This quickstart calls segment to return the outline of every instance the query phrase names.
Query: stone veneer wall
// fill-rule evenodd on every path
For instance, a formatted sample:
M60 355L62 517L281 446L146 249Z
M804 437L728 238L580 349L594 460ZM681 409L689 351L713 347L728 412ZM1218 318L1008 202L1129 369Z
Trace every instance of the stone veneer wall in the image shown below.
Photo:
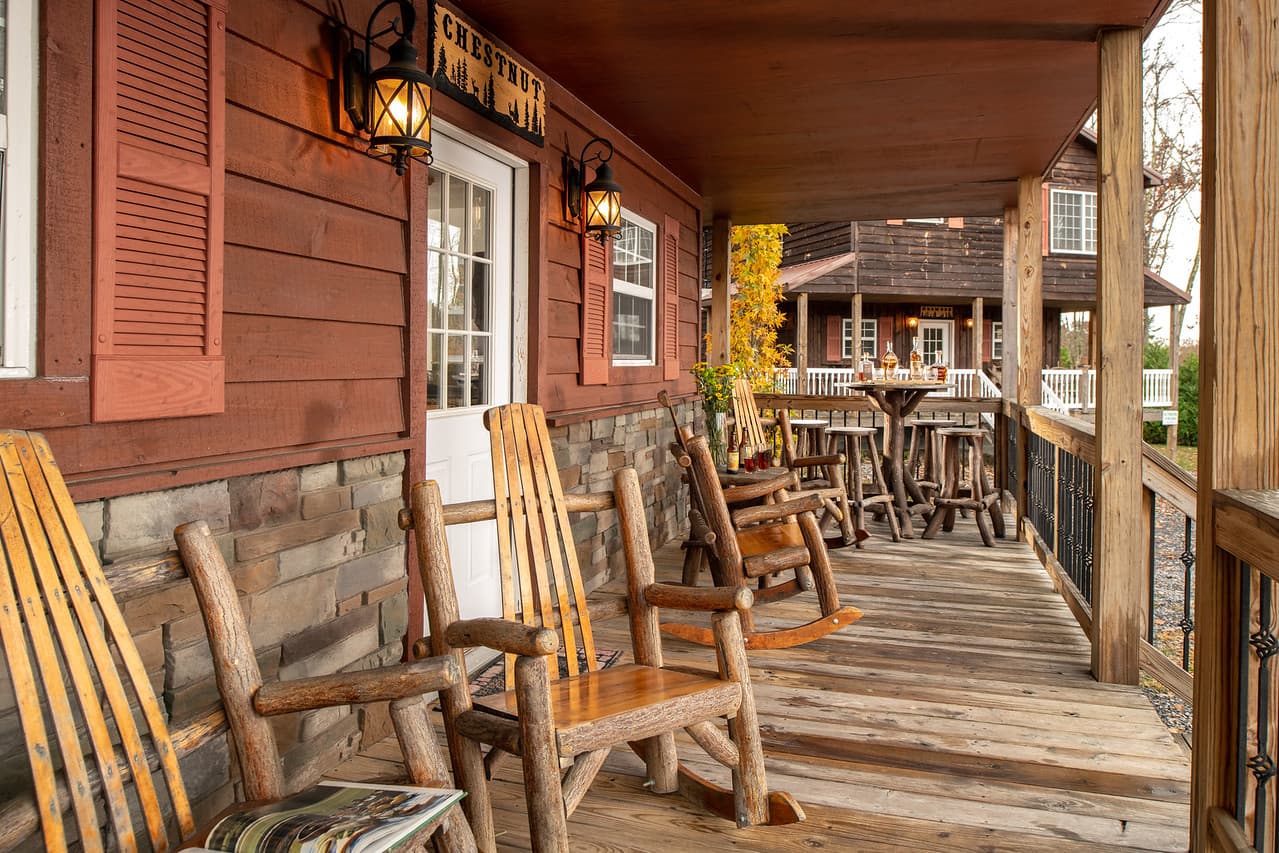
M265 680L365 669L398 661L407 624L406 540L396 521L402 506L404 455L386 454L83 503L77 507L96 550L106 566L173 550L173 527L198 518L208 522L233 573ZM613 471L631 464L637 469L645 496L648 525L654 547L682 533L688 499L668 447L675 434L666 410L654 409L550 429L565 490L580 492L611 489ZM213 709L219 702L205 631L191 583L185 579L121 596L120 603L155 688L175 729ZM312 780L361 748L393 733L384 704L291 715L272 719L288 778L299 784ZM201 821L233 802L237 771L225 734L210 741L183 759L183 776ZM624 570L615 511L576 517L574 528L581 566L591 588ZM0 778L26 786L30 780L7 672L0 664Z
M667 447L676 437L668 411L657 408L549 429L565 491L578 492L611 490L613 472L629 465L636 469L644 496L651 544L656 547L685 532L688 495L680 480L680 470ZM615 510L575 517L572 523L580 564L588 586L593 588L624 571L624 554L620 544ZM678 408L686 423L692 425L696 407L687 403Z

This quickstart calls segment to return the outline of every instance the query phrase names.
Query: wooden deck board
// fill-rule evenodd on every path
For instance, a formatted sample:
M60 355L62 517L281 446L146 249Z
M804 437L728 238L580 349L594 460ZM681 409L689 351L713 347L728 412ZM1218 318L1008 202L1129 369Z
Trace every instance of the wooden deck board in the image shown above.
M959 520L952 535L895 543L876 535L863 550L832 553L842 597L866 613L856 625L802 648L750 653L771 786L792 792L806 808L809 820L796 826L742 830L697 811L675 796L657 797L642 788L642 765L629 751L617 748L569 824L574 851L773 851L830 850L1027 851L1186 850L1188 831L1189 761L1139 690L1092 681L1087 642L1028 547L1010 540L983 549L972 520ZM492 785L501 850L529 850L519 766L514 760L503 763ZM333 774L346 778L390 777L397 769L394 741L374 745ZM812 594L760 608L760 628L808 620L817 610ZM707 650L666 638L667 662L711 668ZM679 751L697 771L724 781L724 772L682 736ZM624 620L597 625L597 645L630 650ZM682 552L670 545L658 553L659 574L676 579Z

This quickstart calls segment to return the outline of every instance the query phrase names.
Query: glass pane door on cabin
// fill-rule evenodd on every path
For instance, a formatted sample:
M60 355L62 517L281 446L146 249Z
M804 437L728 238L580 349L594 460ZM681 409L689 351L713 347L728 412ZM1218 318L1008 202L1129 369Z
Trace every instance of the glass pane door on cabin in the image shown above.
M951 367L955 366L952 357L953 321L923 320L919 324L920 347L926 365L931 364L945 364Z
M434 163L431 168L428 204L426 325L428 330L426 465L428 478L438 481L445 503L487 499L493 496L489 436L482 419L486 409L512 401L513 168L439 132L433 140ZM449 529L450 552L462 618L501 615L500 579L494 522Z

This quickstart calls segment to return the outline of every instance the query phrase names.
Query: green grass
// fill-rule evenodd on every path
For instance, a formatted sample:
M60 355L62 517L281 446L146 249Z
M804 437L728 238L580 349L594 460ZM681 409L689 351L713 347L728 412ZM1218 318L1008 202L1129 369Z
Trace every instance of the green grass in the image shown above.
M1179 444L1171 457L1178 466L1191 473L1196 473L1197 469L1197 457L1198 451L1197 447L1191 446L1184 446ZM1161 443L1153 445L1161 452L1168 456L1166 444Z

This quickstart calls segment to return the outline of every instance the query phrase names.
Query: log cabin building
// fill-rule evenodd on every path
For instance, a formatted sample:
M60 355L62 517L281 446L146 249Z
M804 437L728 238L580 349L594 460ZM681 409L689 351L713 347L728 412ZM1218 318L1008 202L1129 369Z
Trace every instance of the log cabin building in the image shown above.
M602 488L622 465L638 469L655 544L682 531L682 494L658 391L688 402L702 330L697 314L702 251L710 253L712 360L727 360L730 224L836 221L849 237L839 252L863 253L847 222L924 241L964 235L977 220L1003 224L1004 292L1017 293L1018 336L1005 299L1005 359L1019 353L1018 378L993 405L1008 446L1021 536L1027 533L1030 438L1062 442L1068 430L1037 411L1044 336L1034 333L1041 308L1089 305L1078 289L1053 296L1053 272L1074 262L1040 250L1044 179L1101 97L1101 137L1111 156L1099 210L1137 210L1140 187L1139 98L1115 96L1140 84L1140 44L1167 4L1158 0L1084 0L1078 3L977 0L938 12L928 4L680 3L658 0L636 10L578 0L543 5L522 0L418 0L413 44L436 83L429 130L434 162L386 163L352 121L342 72L378 0L4 0L2 22L0 426L45 433L172 727L194 725L178 757L201 822L236 798L236 774L195 591L171 551L175 524L205 519L231 567L265 679L356 671L399 658L428 630L412 548L396 522L411 482L438 478L449 502L480 496L488 475L482 410L510 399L544 406L567 489ZM1237 30L1270 31L1278 0L1215 0L1206 19L1205 181L1204 320L1195 612L1195 780L1151 783L1173 810L1191 799L1195 850L1242 816L1265 780L1235 785L1242 744L1262 713L1233 680L1250 659L1232 640L1257 617L1240 609L1239 577L1279 576L1273 489L1279 486L1279 439L1273 428L1279 340L1260 333L1279 302L1279 245L1274 203L1279 137L1255 130L1275 124L1274 58ZM1138 683L1140 544L1142 470L1139 425L1106 413L1139 407L1138 217L1110 218L1098 218L1100 350L1111 362L1095 430L1067 442L1096 468L1094 590L1083 634L1097 681ZM390 730L384 703L272 718L291 787L309 782ZM565 161L584 161L590 181L605 151L622 196L620 233L605 244L584 237ZM450 542L463 616L494 610L493 536ZM0 791L31 782L10 675L0 669ZM622 561L614 518L606 513L576 523L573 538L594 582L604 582ZM920 785L990 791L990 755L939 763ZM828 811L829 823L922 847L955 845L941 824L907 834ZM651 820L645 807L601 821L614 844L640 820L660 838L687 822ZM1061 767L1052 746L1051 777L1111 782L1106 755L1091 747L1087 773ZM951 305L961 321L977 293L959 288L909 303ZM953 229L882 224L904 214L965 217ZM913 679L897 651L865 672ZM917 799L914 829L933 822L939 801ZM988 847L999 826L964 833Z
M918 335L927 362L941 361L956 368L993 367L1003 359L1004 317L1001 301L1005 276L1002 218L961 216L790 225L784 244L781 278L786 292L784 342L794 346L798 328L807 328L807 344L791 361L810 367L851 367L864 350L879 359L889 342L902 360ZM1057 366L1061 339L1062 312L1094 312L1096 305L1096 203L1097 137L1090 131L1081 129L1051 169L1043 184L1043 307L1044 368ZM1147 268L1143 285L1146 308L1187 303L1187 294ZM1146 168L1145 185L1151 187L1161 178ZM807 323L798 322L802 296L807 305ZM974 358L979 317L981 358ZM860 318L854 316L860 298Z

